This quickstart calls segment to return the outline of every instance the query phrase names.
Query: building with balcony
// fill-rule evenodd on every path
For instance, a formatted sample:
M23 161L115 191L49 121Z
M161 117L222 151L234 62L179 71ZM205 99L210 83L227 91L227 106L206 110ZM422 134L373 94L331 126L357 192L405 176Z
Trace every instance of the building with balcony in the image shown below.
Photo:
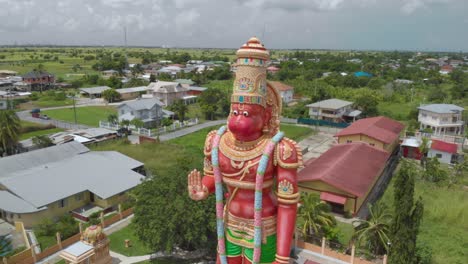
M349 120L353 121L362 111L354 110L352 108L353 102L350 102L338 99L329 99L321 101L311 104L305 106L309 108L309 115L311 119L323 120L340 123Z
M418 122L420 122L420 130L431 129L434 135L461 135L463 132L464 123L462 120L462 113L465 108L451 104L432 104L428 105L423 105L419 107Z

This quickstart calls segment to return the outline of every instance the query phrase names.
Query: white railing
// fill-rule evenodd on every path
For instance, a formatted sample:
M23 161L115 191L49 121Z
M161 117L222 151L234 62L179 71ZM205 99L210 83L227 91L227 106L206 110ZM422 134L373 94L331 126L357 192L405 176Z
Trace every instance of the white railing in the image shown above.
M169 126L159 127L161 128L150 129L142 128L138 128L132 125L129 125L128 128L132 130L132 132L137 134L144 135L150 137L156 137L159 135L174 131L183 128L192 126L198 124L199 122L198 118L194 118L196 119L192 119L181 122L177 120L173 122L173 124ZM118 124L113 124L109 122L105 121L100 121L99 123L99 127L113 130L117 130L122 127Z

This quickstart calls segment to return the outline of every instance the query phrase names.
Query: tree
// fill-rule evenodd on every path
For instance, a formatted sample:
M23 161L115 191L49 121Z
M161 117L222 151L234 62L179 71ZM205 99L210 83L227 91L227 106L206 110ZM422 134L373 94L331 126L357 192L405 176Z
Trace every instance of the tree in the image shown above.
M0 110L0 157L6 155L10 155L14 153L18 143L21 126L20 119L13 110Z
M32 139L32 143L36 146L40 147L38 148L43 148L48 147L53 145L53 143L51 139L46 135L37 135L39 136L34 136Z
M361 90L355 98L354 101L354 106L363 112L363 115L368 117L377 116L378 114L378 109L377 107L380 101L381 101L380 96L376 91L365 89L367 90Z
M373 205L369 205L369 220L358 220L353 222L354 228L354 233L352 239L359 246L365 243L367 249L376 255L380 255L388 252L388 244L390 240L389 238L391 219L392 221L392 216L390 211L386 204L381 203L377 203Z
M109 114L107 117L107 121L112 124L117 124L118 122L118 118L117 114Z
M117 100L120 100L121 96L115 89L109 89L102 92L102 97L110 103L111 103Z
M106 82L108 86L115 89L122 88L122 83L120 79L119 78L115 76L111 76L107 81L108 82Z
M421 145L419 147L419 152L421 153L421 157L420 162L421 167L425 168L426 164L428 151L429 151L431 142L429 138L425 137L422 137L421 141Z
M215 250L216 245L215 224L215 216L214 195L211 196L203 202L198 202L191 200L187 194L187 175L194 162L194 158L188 155L184 155L170 171L161 170L154 176L144 181L135 189L134 193L136 200L134 211L135 216L133 222L135 225L135 234L150 248L154 251L158 251L162 250L170 252L176 246L186 250L203 249Z
M467 171L468 173L468 156L464 155L463 158L463 160L457 162L454 167L454 174L453 174L451 182L453 183L457 183L463 176Z
M130 121L125 119L120 122L120 126L127 128L128 128L129 124L130 126Z
M414 165L408 161L402 160L401 166L395 178L394 187L394 214L390 230L390 240L389 259L388 263L399 264L416 263L416 243L419 230L419 226L423 216L423 204L421 198L414 202L414 187L417 171Z
M331 213L331 207L326 203L322 202L318 196L310 193L303 193L301 196L302 205L299 208L298 213L297 224L299 227L303 236L306 237L311 235L321 237L325 235L330 228L336 226L336 221L334 217Z
M185 116L188 111L188 107L184 102L182 99L180 99L176 101L171 105L170 109L176 113L179 120L179 121L183 121L185 118Z
M130 121L130 124L136 127L136 128L140 128L144 127L144 123L141 119L135 118L134 119Z
M213 120L214 120L216 112L222 108L223 112L225 107L219 107L222 106L226 106L227 96L222 90L219 89L209 88L206 90L199 96L198 101L200 105L202 111L205 115L206 119Z
M432 157L434 158L427 158L424 171L422 175L424 179L433 182L437 183L442 182L448 179L448 172L441 168L440 163L437 157Z
M13 250L11 240L7 235L0 235L0 257L5 257Z

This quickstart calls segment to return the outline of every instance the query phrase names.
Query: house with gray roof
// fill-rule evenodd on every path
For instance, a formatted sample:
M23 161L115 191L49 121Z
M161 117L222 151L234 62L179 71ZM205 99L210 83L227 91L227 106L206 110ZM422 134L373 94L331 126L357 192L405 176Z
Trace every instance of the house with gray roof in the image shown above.
M98 87L82 88L79 89L80 93L87 97L92 98L99 98L101 97L103 92L113 88L111 88L107 86L96 86Z
M157 98L150 98L148 99L140 99L133 101L128 101L123 103L118 106L118 117L119 121L126 120L131 121L135 119L140 119L145 123L145 127L153 127L158 124L160 120L164 117L163 106L164 104Z
M80 212L79 208L92 207L97 207L101 210L106 210L114 208L126 199L126 192L134 188L144 179L143 170L143 163L128 157L116 151L91 151L76 141L66 144L55 146L7 157L0 159L0 213L0 217L9 222L20 221L24 223L26 227L32 227L45 218L55 219L72 211Z
M438 135L462 135L464 128L464 122L462 118L462 113L464 108L456 105L450 104L430 104L426 105L422 105L418 108L419 112L418 117L418 122L420 122L420 130L431 129L433 134Z
M156 81L158 82L153 82L148 85L149 91L152 95L160 100L166 106L172 105L176 100L181 99L188 95L189 89L180 84L181 83L176 82Z
M322 120L339 123L347 121L354 121L361 113L361 111L352 108L353 102L346 101L334 98L313 103L305 106L309 108L309 115L311 119Z

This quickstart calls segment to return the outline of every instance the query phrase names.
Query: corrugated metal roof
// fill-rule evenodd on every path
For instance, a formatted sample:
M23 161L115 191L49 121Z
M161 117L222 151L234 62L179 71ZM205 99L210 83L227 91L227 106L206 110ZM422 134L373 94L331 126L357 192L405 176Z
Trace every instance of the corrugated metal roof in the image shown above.
M43 210L47 208L48 207L44 207L40 209L37 208L31 204L7 191L0 191L0 209L10 212L15 213L31 213Z
M141 99L133 101L126 102L119 105L118 107L119 109L125 105L126 105L134 110L148 110L152 109L155 105L163 106L163 104L159 99L155 98L151 98L149 99Z
M24 170L45 164L58 161L75 156L79 154L89 152L88 148L77 142L71 142L66 144L45 148L33 151L15 155L6 157L0 159L0 179L7 177L11 174L18 171Z
M146 86L139 86L141 87L124 88L120 89L116 89L117 92L121 94L128 93L139 92L143 92L151 89Z
M358 142L356 143L340 144L334 146L324 153L318 158L314 160L302 170L298 173L298 181L302 182L313 181L322 181L336 188L358 197L363 197L372 186L374 181L385 166L387 160L391 153L372 147L365 143Z
M342 130L335 135L336 137L361 134L366 135L370 137L378 140L387 144L394 142L398 138L400 133L404 126L404 125L399 122L383 116L378 117L366 118L358 120L353 123L348 127Z
M18 171L0 179L0 183L4 185L10 191L38 208L60 200L75 194L88 190L104 199L130 189L138 185L144 177L144 176L132 170L144 164L115 151L103 151L101 152L89 152L65 159L49 163L45 162L37 166Z
M106 90L113 89L107 86L97 86L99 87L84 88L80 88L79 90L85 93L90 94L100 94Z
M335 99L329 99L321 101L311 104L307 105L307 107L314 107L330 109L339 109L349 105L351 105L354 103L352 102L346 101L333 98Z
M436 113L454 113L465 110L463 109L465 108L451 104L431 104L429 105L424 105L417 108L423 110L424 110Z

